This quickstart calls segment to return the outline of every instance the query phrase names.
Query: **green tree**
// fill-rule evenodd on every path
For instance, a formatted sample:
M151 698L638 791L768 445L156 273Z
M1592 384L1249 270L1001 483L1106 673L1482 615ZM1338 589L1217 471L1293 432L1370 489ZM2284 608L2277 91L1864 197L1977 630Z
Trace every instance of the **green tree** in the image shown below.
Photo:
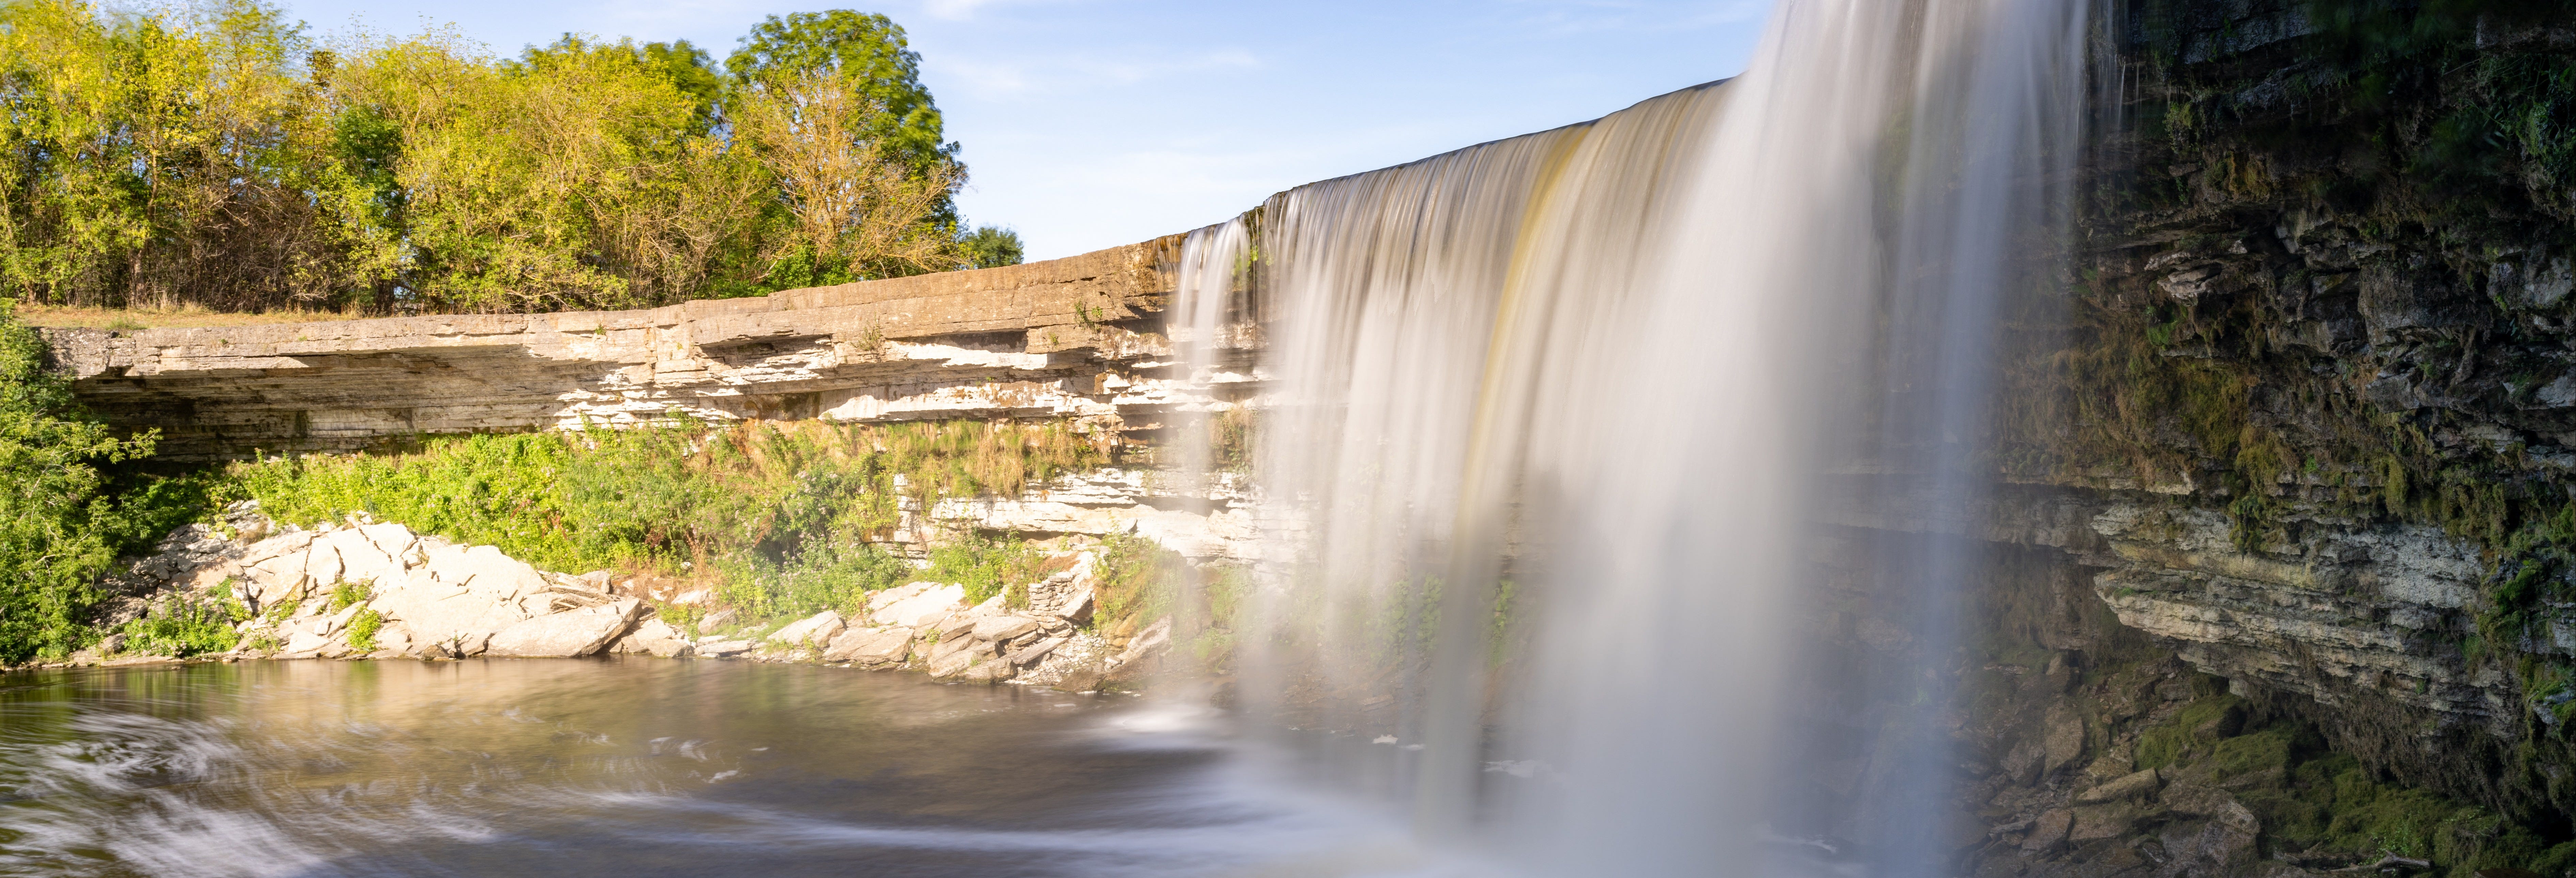
M857 93L882 111L860 135L886 143L886 150L920 170L951 162L958 145L944 140L941 113L918 77L919 55L910 49L903 29L883 15L834 10L769 17L753 28L725 63L738 88L799 76L828 76L851 82Z
M116 437L106 426L79 415L67 380L44 367L45 344L36 332L14 321L12 301L0 298L0 665L17 663L35 655L60 656L80 647L88 629L83 626L97 597L93 585L140 526L115 500L97 466L149 455L156 436Z
M980 226L960 240L960 248L968 266L974 268L987 268L1021 264L1024 259L1024 249L1021 239L1015 231L991 226Z

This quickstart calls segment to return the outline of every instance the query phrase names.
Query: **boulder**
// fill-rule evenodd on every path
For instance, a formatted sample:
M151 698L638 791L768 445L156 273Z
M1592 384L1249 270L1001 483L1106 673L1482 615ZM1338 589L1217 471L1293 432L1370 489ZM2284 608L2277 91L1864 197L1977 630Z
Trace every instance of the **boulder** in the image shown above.
M696 627L700 634L713 633L734 623L738 616L737 610L731 609L725 609L710 614L700 620Z
M575 657L589 655L599 651L650 612L639 600L628 598L605 604L535 617L495 632L485 652L490 655L528 657Z
M695 645L695 654L710 657L731 657L749 652L753 646L752 642L739 640L719 640L711 642L703 642Z
M547 585L536 569L489 546L440 546L426 551L421 565L390 584L378 582L371 604L388 619L404 622L416 636L430 642L449 642L465 635L504 631L535 616L525 605L525 598L536 597Z
M767 639L772 642L794 645L803 644L819 645L828 643L847 627L841 615L831 610L826 610L812 616L792 623L772 633Z
M2082 804L2095 804L2137 798L2154 792L2161 786L2161 780L2156 769L2146 769L2117 778L2085 791L2077 796L2075 801Z
M969 652L989 654L995 651L991 642L975 640L971 637L956 637L947 639L932 647L927 652L927 658L934 667L951 655Z
M305 593L311 577L306 573L307 550L317 535L310 532L296 531L264 539L248 548L241 562L242 587L236 591L252 609L263 612L276 604L300 599Z
M2081 845L2087 842L2116 838L2128 833L2141 815L2139 807L2125 802L2079 806L2073 809L2073 822L2066 839L2070 844Z
M2036 818L2030 831L2021 844L2021 848L2026 852L2037 856L2050 856L2064 847L2073 824L2073 812L2062 808L2044 812Z
M909 596L889 601L881 609L872 609L870 617L879 624L915 628L921 628L954 612L963 606L965 594L962 586L957 584L937 585L916 582L915 586L931 586L915 592Z
M827 661L842 661L873 665L901 662L909 655L914 632L907 628L880 628L876 629L850 629L832 641L823 656Z
M1009 662L988 656L972 664L957 676L963 681L995 683L1005 681L1016 675L1018 669Z
M2061 703L2051 707L2046 716L2042 741L2044 760L2042 771L2043 776L2053 773L2079 759L2084 754L2086 729L2082 718L2070 706Z
M328 636L309 631L298 631L290 635L280 650L281 654L289 656L314 653L334 643Z
M943 645L934 651L928 666L929 675L934 678L945 678L955 676L986 663L1001 664L994 659L989 643L966 638L961 638Z
M315 551L327 546L336 556L340 564L338 579L351 582L370 582L382 587L404 578L406 567L403 559L410 551L417 538L403 525L387 523L336 530L316 538ZM316 584L325 581L317 577Z
M1008 615L991 615L975 620L972 625L972 636L979 640L996 641L1007 641L1038 630L1040 626L1038 620L1024 616Z
M646 619L614 644L611 651L626 654L648 654L661 657L680 657L694 654L694 645L681 630L659 619Z
M1006 657L1006 661L1013 665L1027 665L1040 660L1053 650L1072 639L1069 635L1046 639L1011 652Z

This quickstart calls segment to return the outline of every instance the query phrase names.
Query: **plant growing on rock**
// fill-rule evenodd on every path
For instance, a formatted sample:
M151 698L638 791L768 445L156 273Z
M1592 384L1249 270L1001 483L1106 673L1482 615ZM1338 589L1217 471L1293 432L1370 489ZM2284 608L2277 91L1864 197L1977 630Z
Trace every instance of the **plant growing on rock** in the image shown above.
M382 615L372 608L363 608L350 619L347 630L347 641L352 649L361 654L373 652L377 649L376 635L381 631L383 620Z

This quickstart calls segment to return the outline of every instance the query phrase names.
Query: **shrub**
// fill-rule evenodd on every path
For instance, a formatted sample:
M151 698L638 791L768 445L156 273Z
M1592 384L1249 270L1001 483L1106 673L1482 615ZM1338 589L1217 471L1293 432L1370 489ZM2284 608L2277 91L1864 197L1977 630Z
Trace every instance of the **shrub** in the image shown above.
M0 475L0 579L0 666L37 656L60 656L80 647L89 636L83 624L97 598L92 586L121 550L156 523L156 489L122 499L99 467L150 454L156 434L120 437L76 408L67 380L44 368L45 344L36 332L14 321L12 302L0 298Z
M935 573L923 574L869 541L887 536L900 521L898 491L926 503L944 495L1019 494L1061 471L1097 466L1107 458L1095 441L1058 423L921 422L886 426L846 426L801 422L674 426L432 439L414 452L379 455L313 455L231 464L216 489L222 500L256 498L272 517L297 524L336 520L356 510L463 543L493 545L540 568L567 571L616 568L707 580L750 621L862 606L865 593L921 577L966 583L979 601L1012 585L1036 564L1036 555L1013 540L975 540L934 553Z
M126 638L124 651L181 657L231 650L239 640L231 615L220 602L193 601L173 596L152 604L144 615L129 621L118 629Z

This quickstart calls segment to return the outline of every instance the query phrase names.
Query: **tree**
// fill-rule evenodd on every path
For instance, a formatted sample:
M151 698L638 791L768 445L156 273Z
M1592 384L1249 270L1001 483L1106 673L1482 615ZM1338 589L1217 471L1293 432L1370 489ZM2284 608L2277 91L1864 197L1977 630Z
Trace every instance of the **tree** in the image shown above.
M942 161L923 166L910 166L891 139L871 135L889 114L871 97L866 83L818 69L794 73L772 72L754 81L736 99L732 115L737 141L758 151L763 164L776 174L793 229L778 251L770 279L797 286L947 270L957 267L956 242L938 217L961 179L955 165Z
M36 332L14 321L12 301L0 298L0 665L14 664L37 654L60 656L80 647L89 611L98 598L92 585L114 560L118 549L137 529L112 498L97 465L149 455L156 435L116 438L105 425L80 416L66 379L44 367L45 344Z
M983 225L962 238L959 245L968 267L987 268L1021 264L1024 258L1024 247L1016 231Z
M769 17L753 28L725 64L737 87L748 89L766 81L805 77L836 77L852 83L859 95L883 113L855 135L883 142L886 152L921 170L952 162L958 145L944 140L941 114L918 77L919 55L909 49L904 29L883 15L836 10Z

